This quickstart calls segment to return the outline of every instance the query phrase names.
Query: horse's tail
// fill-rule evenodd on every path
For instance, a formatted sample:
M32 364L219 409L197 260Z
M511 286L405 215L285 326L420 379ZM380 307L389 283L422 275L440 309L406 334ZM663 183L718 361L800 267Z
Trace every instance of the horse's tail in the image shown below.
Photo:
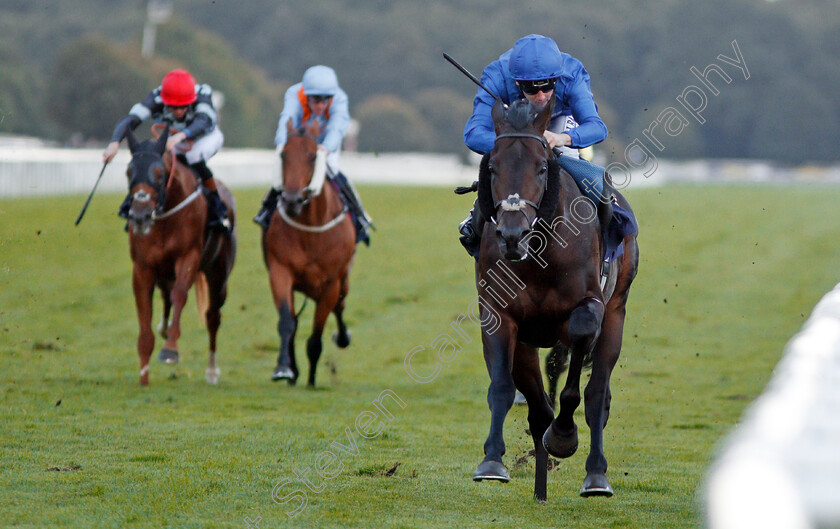
M197 307L199 314L199 318L202 325L206 325L206 315L209 305L209 288L206 276L202 271L198 273L195 283L195 291Z

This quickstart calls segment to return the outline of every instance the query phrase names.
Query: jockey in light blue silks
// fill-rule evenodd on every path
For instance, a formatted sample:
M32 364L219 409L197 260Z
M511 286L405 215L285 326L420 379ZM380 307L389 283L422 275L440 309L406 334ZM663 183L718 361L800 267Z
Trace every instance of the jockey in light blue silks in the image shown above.
M561 51L553 40L545 36L532 34L518 40L513 47L483 69L481 82L507 105L524 97L539 109L555 98L555 104L551 120L544 134L549 145L562 151L562 158L579 158L579 150L603 141L607 136L607 128L599 116L590 87L590 77L580 61ZM496 99L480 87L474 99L472 115L464 126L464 140L467 147L480 155L492 150L496 137L491 111ZM480 243L481 221L474 209L459 226L461 242L471 255L476 256ZM599 195L603 185L602 180L598 185Z
M369 245L370 219L364 210L360 199L350 183L339 169L339 158L344 136L350 124L350 119L347 94L340 88L334 69L318 64L306 70L300 83L292 85L285 93L284 107L280 115L275 140L275 145L278 153L282 151L287 139L287 124L290 120L293 126L297 128L315 120L319 123L319 134L317 139L319 156L326 156L327 176L336 184L353 217L357 235L357 242L362 241ZM277 200L282 189L282 163L276 179L263 201L261 208L253 220L267 230L277 204Z

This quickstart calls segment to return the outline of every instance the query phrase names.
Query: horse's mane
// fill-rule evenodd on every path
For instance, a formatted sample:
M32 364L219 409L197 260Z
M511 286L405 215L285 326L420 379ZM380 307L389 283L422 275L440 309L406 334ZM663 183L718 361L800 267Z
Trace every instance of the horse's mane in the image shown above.
M521 99L514 102L508 109L505 115L505 121L517 130L521 130L530 126L532 126L537 113L531 103L526 99Z

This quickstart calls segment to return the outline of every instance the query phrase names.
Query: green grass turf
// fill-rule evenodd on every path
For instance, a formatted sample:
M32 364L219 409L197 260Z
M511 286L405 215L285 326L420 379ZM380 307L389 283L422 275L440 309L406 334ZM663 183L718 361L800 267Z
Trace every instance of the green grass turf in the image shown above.
M799 328L817 300L837 282L840 191L832 188L683 186L628 190L642 227L640 272L630 295L623 353L613 377L613 406L604 444L615 498L585 499L578 497L589 443L581 408L576 415L582 438L579 452L550 472L547 504L532 500L533 470L525 407L515 407L506 420L507 464L514 479L507 485L471 482L490 421L485 399L488 379L480 352L478 327L466 322L471 341L429 384L419 384L406 375L405 354L422 345L412 364L417 373L430 374L436 365L432 343L473 300L472 262L457 242L455 229L471 202L443 188L362 187L360 188L377 226L371 248L358 247L346 315L354 343L342 351L326 339L316 390L269 381L277 351L276 319L259 246L259 229L249 221L259 205L262 189L237 190L240 247L219 337L220 384L212 387L203 381L207 343L191 298L184 316L180 366L170 368L153 360L150 388L139 388L135 321L126 233L115 213L121 196L97 194L81 226L72 226L85 196L1 200L0 209L0 527L102 527L245 528L259 518L258 527L348 527L371 528L456 527L685 528L703 524L698 491L718 444L768 380L786 342ZM385 415L372 403L384 390L392 390L406 406L383 400L392 417L383 421L384 432L371 440L356 434L356 419L377 412L373 427ZM280 505L271 498L277 484L277 499L305 490L308 504L293 520L284 513L300 505L296 499ZM312 302L303 313L298 340L299 360L307 373L304 345L312 314ZM329 447L334 441L348 446L345 429L355 436L357 455ZM307 474L320 493L307 490L294 470ZM315 473L316 462L337 476L325 481ZM324 456L328 449L339 457L330 466Z

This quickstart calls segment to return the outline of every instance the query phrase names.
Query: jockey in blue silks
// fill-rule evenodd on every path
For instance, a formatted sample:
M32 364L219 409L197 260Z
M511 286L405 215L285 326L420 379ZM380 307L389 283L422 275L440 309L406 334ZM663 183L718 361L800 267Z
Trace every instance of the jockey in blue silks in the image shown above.
M301 82L293 85L286 91L275 137L275 145L278 153L282 151L287 139L287 123L291 121L293 127L297 128L313 121L319 122L318 155L326 158L327 175L338 187L342 199L347 205L353 218L357 236L357 242L362 241L369 245L369 230L372 225L371 220L365 211L358 195L350 182L339 169L339 157L344 137L351 122L348 105L348 96L340 87L334 69L323 65L315 65L305 71ZM279 173L264 199L261 208L253 220L264 229L268 228L282 188L282 163Z
M607 128L599 116L590 87L590 77L580 61L561 51L553 40L542 35L532 34L518 40L513 47L483 69L481 82L507 105L521 98L526 98L538 109L549 103L552 97L556 101L550 122L544 134L549 145L562 151L562 157L579 158L579 150L603 141L607 136ZM491 113L495 98L480 87L473 101L473 112L464 128L464 140L467 147L480 155L492 150L496 136ZM459 226L462 244L471 255L476 255L480 244L480 220L474 209Z

